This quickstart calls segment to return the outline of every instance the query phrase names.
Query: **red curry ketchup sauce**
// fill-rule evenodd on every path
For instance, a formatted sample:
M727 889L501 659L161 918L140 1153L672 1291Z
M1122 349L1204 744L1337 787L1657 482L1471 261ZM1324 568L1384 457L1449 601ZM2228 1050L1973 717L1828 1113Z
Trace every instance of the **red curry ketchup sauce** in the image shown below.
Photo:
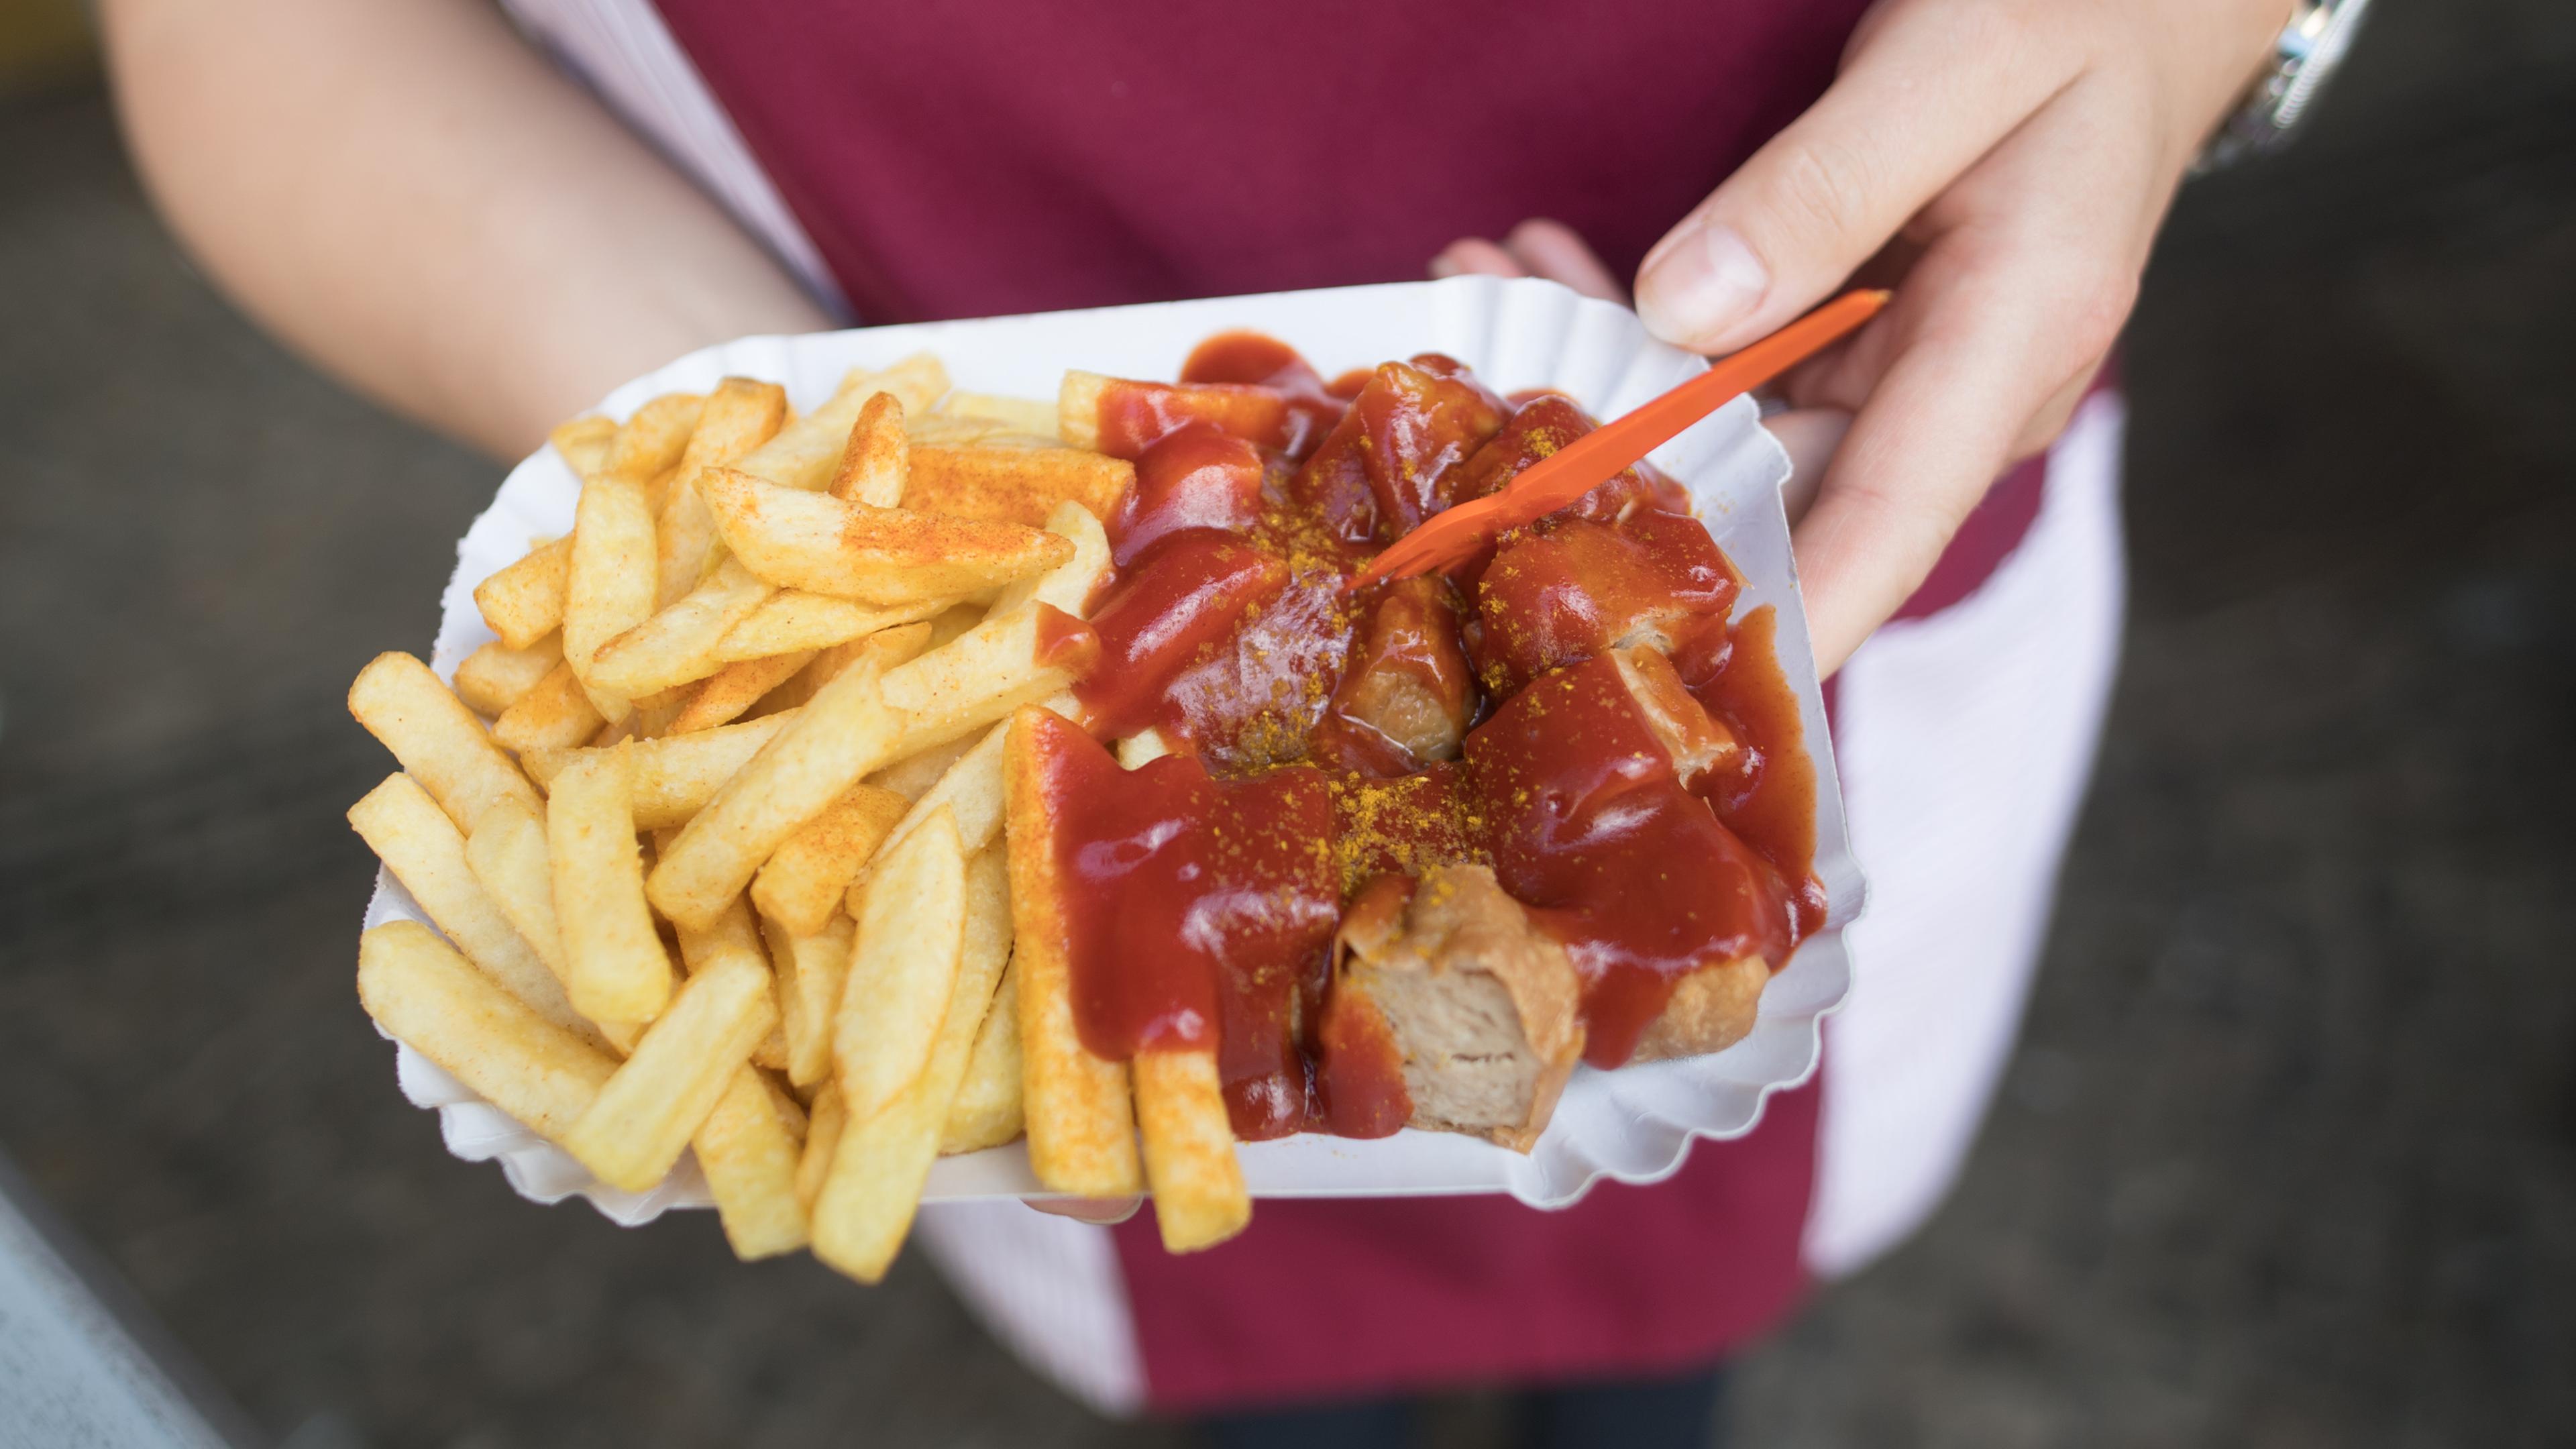
M1759 954L1776 970L1823 919L1823 892L1813 876L1815 775L1765 608L1730 621L1743 581L1670 480L1641 464L1555 514L1512 532L1452 575L1352 590L1348 581L1382 547L1455 502L1488 494L1594 425L1561 394L1500 398L1454 360L1432 353L1323 381L1277 340L1238 331L1202 343L1173 384L1110 381L1099 394L1102 449L1136 461L1138 481L1107 522L1118 573L1081 624L1055 626L1050 647L1099 658L1077 689L1088 731L1051 721L1032 742L1046 780L1068 921L1075 1016L1087 1048L1116 1060L1146 1049L1214 1051L1237 1136L1255 1140L1303 1130L1379 1137L1409 1116L1398 1051L1375 1012L1334 1009L1329 956L1343 913L1366 892L1382 907L1435 865L1478 861L1566 948L1582 980L1588 1062L1623 1063L1690 971ZM1171 752L1131 772L1097 741L1151 729Z

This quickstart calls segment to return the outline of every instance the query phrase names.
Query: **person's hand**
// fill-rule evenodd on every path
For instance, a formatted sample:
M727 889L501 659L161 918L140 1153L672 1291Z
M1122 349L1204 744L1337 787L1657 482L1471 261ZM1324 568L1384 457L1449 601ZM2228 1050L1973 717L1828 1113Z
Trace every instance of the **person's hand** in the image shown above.
M1883 0L1861 21L1828 93L1756 154L1650 252L1637 278L1638 312L1658 337L1705 353L1724 353L1780 327L1854 279L1897 288L1892 306L1846 345L1793 373L1782 390L1796 408L1845 411L1852 421L1795 533L1817 664L1830 672L1918 586L1966 515L2009 462L2046 446L2069 417L2128 316L2153 236L2192 156L2238 98L2289 16L2284 0ZM1575 285L1550 241L1533 242L1525 225L1501 246L1465 241L1445 251L1433 270L1500 270L1496 257ZM1773 421L1823 436L1837 425L1823 413Z

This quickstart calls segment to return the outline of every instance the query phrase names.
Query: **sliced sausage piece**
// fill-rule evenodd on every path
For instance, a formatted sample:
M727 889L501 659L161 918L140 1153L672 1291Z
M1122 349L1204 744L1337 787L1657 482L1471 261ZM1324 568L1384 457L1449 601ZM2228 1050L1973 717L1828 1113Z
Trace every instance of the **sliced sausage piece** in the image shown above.
M1350 1003L1336 999L1335 1011L1364 1000L1380 1013L1398 1050L1415 1127L1473 1134L1525 1153L1538 1138L1583 1048L1579 981L1563 946L1542 932L1481 864L1435 867L1417 883L1386 877L1355 900L1338 937L1335 993L1357 993Z

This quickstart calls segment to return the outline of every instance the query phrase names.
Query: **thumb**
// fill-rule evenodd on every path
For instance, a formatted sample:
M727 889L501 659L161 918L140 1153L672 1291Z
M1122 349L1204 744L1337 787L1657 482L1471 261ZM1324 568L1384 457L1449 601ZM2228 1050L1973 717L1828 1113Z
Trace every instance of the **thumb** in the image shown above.
M1710 353L1730 350L1779 327L1822 299L1886 244L1911 218L2063 85L2077 61L2040 28L2006 38L1986 33L2008 23L2013 6L1985 6L1989 24L1961 26L1944 6L1897 5L1866 31L1841 76L1805 114L1765 145L1647 255L1635 286L1638 313L1655 335L1675 345ZM1997 50L2012 54L2012 63L1997 66Z

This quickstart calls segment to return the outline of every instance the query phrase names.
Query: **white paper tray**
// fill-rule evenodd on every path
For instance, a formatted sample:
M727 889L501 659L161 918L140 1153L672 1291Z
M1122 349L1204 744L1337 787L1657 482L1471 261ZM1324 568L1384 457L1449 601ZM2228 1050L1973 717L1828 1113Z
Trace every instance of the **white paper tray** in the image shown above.
M1728 1138L1751 1130L1769 1093L1805 1082L1818 1061L1820 1019L1842 1003L1851 977L1842 932L1862 907L1863 881L1853 860L1779 492L1790 465L1748 400L1738 400L1657 451L1652 459L1689 488L1702 518L1748 580L1741 608L1777 606L1779 649L1818 768L1818 873L1828 893L1828 923L1767 986L1752 1034L1721 1054L1602 1072L1580 1067L1539 1144L1527 1157L1463 1136L1407 1130L1374 1142L1305 1135L1240 1149L1254 1196L1364 1196L1506 1191L1533 1207L1565 1207L1601 1177L1642 1184L1676 1171L1692 1137ZM1556 387L1604 419L1628 410L1705 366L1701 359L1653 341L1630 312L1542 281L1467 278L776 337L751 337L697 351L610 393L600 409L615 418L664 391L706 391L728 373L781 381L800 409L819 404L852 366L880 367L924 347L938 352L961 389L1051 399L1066 368L1169 379L1198 340L1227 328L1256 328L1294 345L1326 376L1427 350L1457 356L1499 392ZM470 1161L498 1159L517 1192L547 1204L578 1193L619 1224L640 1225L668 1208L712 1205L695 1163L686 1156L662 1185L642 1196L612 1189L407 1047L398 1047L398 1081L412 1103L438 1110L449 1150ZM491 636L470 599L474 584L524 553L532 536L557 536L571 528L578 483L551 449L522 460L460 543L431 663L442 677ZM1019 1143L938 1162L925 1202L1040 1195ZM381 872L364 924L423 917L389 873Z

